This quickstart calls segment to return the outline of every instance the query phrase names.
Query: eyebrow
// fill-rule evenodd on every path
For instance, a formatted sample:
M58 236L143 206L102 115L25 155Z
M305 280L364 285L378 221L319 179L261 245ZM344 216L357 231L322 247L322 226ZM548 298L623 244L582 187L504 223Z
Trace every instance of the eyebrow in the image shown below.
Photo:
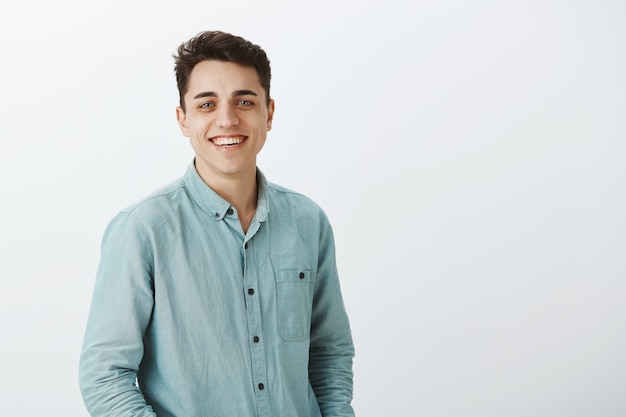
M237 90L233 92L231 96L234 97L249 95L254 96L258 96L258 94L251 90L247 90L243 89L245 90ZM217 93L216 93L212 91L209 91L205 92L201 92L194 96L194 99L196 99L208 97L218 97Z

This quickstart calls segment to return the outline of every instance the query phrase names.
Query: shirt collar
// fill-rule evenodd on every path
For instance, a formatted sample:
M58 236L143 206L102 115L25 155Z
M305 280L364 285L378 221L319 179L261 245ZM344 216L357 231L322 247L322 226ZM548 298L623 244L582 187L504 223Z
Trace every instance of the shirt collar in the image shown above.
M196 203L216 220L222 220L227 214L228 209L231 208L231 204L220 196L204 182L198 173L195 167L193 160L188 167L184 176L184 181ZM265 221L269 212L269 208L267 188L267 181L265 176L257 167L257 182L258 192L256 213L255 218L260 222Z
M268 188L268 184L267 180L265 176L260 169L257 168L257 185L258 189L257 206L255 218L260 222L266 221L269 211Z

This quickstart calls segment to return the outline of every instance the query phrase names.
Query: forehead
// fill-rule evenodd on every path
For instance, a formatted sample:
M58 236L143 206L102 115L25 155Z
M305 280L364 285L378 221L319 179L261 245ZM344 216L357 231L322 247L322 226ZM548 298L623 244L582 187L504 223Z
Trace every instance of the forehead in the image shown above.
M213 60L204 60L195 65L190 75L187 94L195 94L202 92L211 91L222 94L244 89L248 89L253 91L260 95L264 93L255 68L250 66L244 66L233 62L229 62Z

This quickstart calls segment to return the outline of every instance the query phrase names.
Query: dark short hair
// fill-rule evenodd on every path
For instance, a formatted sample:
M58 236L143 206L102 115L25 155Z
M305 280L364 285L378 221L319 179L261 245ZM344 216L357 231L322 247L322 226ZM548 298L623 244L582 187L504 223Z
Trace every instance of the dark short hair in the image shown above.
M237 63L241 65L255 68L261 85L265 89L267 105L270 101L270 83L271 75L270 62L262 48L238 36L219 31L206 31L200 33L186 42L182 43L174 56L175 60L175 71L181 108L185 111L184 96L187 92L190 75L196 64L206 60L214 60Z

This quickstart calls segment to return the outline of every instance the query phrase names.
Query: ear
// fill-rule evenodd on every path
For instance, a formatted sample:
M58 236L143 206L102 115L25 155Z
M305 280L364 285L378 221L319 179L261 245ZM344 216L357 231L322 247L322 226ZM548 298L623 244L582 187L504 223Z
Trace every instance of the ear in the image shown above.
M267 120L267 131L271 131L272 124L275 108L275 103L273 99L269 102L268 109L267 115L268 113Z
M176 117L180 128L182 133L185 137L189 137L187 124L185 111L179 106L176 109Z

